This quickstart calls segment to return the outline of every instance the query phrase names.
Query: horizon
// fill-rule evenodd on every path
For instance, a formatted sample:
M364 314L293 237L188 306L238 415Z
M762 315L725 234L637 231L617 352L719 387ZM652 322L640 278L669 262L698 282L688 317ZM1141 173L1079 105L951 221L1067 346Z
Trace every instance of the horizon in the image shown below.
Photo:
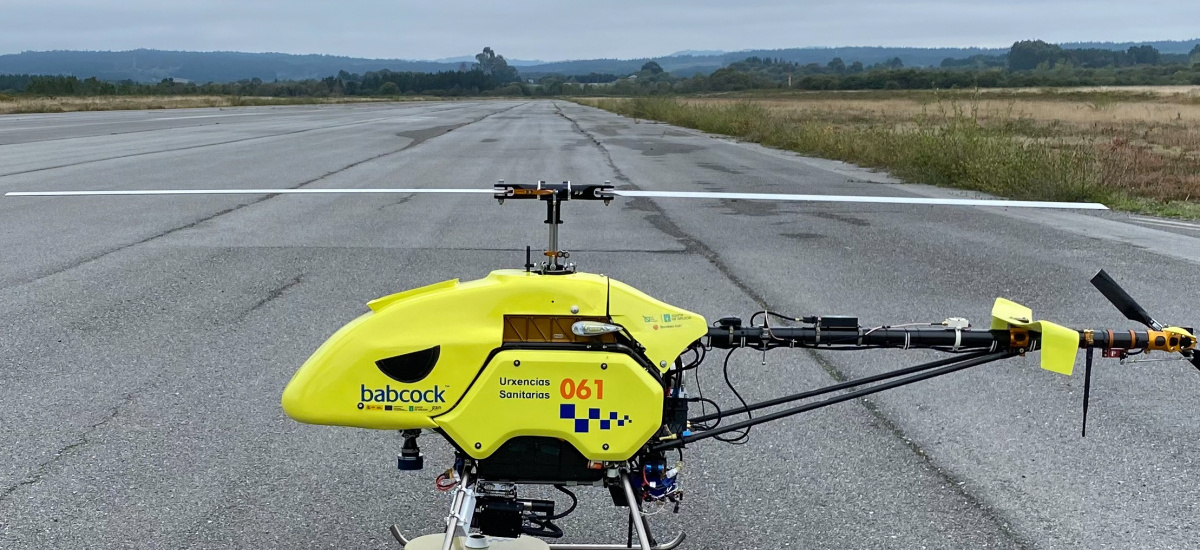
M857 48L910 49L1007 49L1020 40L1039 40L1058 45L1081 44L1143 44L1157 42L1181 42L1200 41L1200 35L1186 38L1158 38L1146 40L1076 40L1059 42L1036 37L1022 38L1000 46L974 45L947 45L925 46L890 45L816 45L777 47L753 47L734 50L721 50L721 54L704 54L698 56L723 55L744 52L782 50L811 50ZM221 53L276 54L303 56L319 56L386 61L409 61L443 63L450 64L459 62L450 59L471 57L475 54L448 55L435 58L401 57L372 57L333 53L305 52L301 53L275 50L264 50L258 51L219 49L195 50L152 47L138 47L119 49L71 49L67 48L36 50L28 49L16 52L0 52L0 55L18 55L26 53L71 52L99 52L116 53L143 50L192 53ZM603 59L629 60L636 59L654 59L696 54L681 53L689 51L715 51L719 48L688 48L676 49L672 53L657 55L640 55L625 57L596 57L556 59L528 58L507 55L500 48L488 46L507 60L531 61L541 64L546 64ZM480 50L487 45L478 46Z

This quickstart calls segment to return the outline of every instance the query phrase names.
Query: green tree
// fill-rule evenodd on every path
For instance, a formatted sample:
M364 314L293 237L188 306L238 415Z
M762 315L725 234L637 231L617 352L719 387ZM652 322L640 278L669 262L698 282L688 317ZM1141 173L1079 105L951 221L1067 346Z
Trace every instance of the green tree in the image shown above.
M1043 63L1050 67L1057 58L1062 57L1062 50L1059 46L1047 43L1041 40L1028 40L1014 43L1009 52L1008 59L1010 70L1032 70L1036 68Z
M379 89L379 93L382 95L386 95L390 96L399 94L400 92L399 86L394 82L388 81L383 84Z
M653 61L649 61L641 67L641 71L648 72L653 75L662 74L664 70L657 62Z
M1130 47L1127 52L1134 64L1142 64L1155 65L1159 63L1161 56L1160 52L1152 46L1148 45Z
M827 64L827 68L832 72L836 73L841 74L846 72L846 66L843 60L839 57L835 57Z
M482 52L475 56L477 62L473 68L480 70L485 75L491 76L498 84L503 84L513 82L518 82L520 79L518 72L514 67L510 67L502 55L498 55L489 47L484 47Z

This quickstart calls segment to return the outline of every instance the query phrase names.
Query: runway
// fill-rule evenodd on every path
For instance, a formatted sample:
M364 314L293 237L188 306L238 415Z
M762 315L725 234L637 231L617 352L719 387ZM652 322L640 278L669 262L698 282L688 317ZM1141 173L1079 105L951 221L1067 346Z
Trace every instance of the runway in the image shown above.
M538 250L545 239L541 204L511 200L500 207L486 195L316 195L0 198L0 548L399 548L386 529L397 522L413 535L438 530L448 503L432 482L452 461L449 444L424 436L425 471L397 472L398 433L300 425L283 415L278 397L292 374L322 341L379 296L452 278L467 280L523 264L526 244ZM690 448L681 478L686 494L681 513L653 517L660 539L685 529L689 548L1184 548L1198 547L1200 373L1186 363L1096 364L1087 438L1078 437L1083 380L1041 371L1032 356L956 374L756 428L745 446L707 442ZM1160 321L1198 325L1200 233L1180 222L1108 212L1053 212L971 207L653 199L566 203L560 239L582 271L603 273L711 320L769 308L798 315L850 314L870 326L966 317L983 327L997 295L1029 305L1037 316L1078 328L1134 328L1087 281L1103 267ZM885 175L558 101L433 102L0 116L0 191L238 188L489 188L496 180L605 182L624 189L889 196L964 196L958 192L898 183ZM780 350L734 354L731 375L747 399L763 399L928 360L933 354L916 351L842 353ZM603 490L586 490L578 513L560 522L570 541L624 542L625 519ZM702 372L705 395L731 404L716 355Z

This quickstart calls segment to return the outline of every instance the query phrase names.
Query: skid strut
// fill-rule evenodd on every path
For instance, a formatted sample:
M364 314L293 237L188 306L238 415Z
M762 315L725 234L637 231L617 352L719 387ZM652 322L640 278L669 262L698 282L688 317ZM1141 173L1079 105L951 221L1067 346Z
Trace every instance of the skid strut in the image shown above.
M442 545L442 550L451 550L455 537L465 537L469 535L476 502L470 471L468 468L463 468L462 478L456 490L449 514L446 520L447 526Z
M627 501L631 516L631 520L635 530L640 547L644 550L652 550L644 518L642 514L638 499L636 499L629 477L628 472L622 471L620 475L622 485Z

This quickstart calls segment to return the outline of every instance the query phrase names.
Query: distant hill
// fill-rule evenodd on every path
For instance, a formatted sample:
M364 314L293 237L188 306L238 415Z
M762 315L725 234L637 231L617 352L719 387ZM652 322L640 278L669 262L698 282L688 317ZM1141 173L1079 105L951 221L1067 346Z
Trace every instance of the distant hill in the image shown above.
M44 74L71 75L83 78L94 76L102 80L117 81L157 82L165 78L177 78L200 82L227 82L256 78L264 81L318 79L337 74L341 70L353 73L381 70L427 72L457 70L460 64L392 59L367 59L322 55L299 55L275 53L209 52L166 51L140 49L129 51L53 51L0 55L0 74Z
M668 57L683 56L712 56L721 55L728 52L721 50L683 50L668 55Z
M858 60L867 66L882 63L898 57L906 67L937 66L946 58L962 59L978 55L1005 55L1010 48L918 48L896 47L811 47L805 48L747 50L709 55L677 55L626 60L600 59L556 62L521 68L522 76L554 73L573 75L593 73L607 73L621 75L635 73L648 61L656 61L665 70L679 76L690 76L695 73L707 74L748 57L777 58L800 64L818 63L823 65L838 57L848 64ZM1062 44L1061 47L1074 49L1093 48L1125 50L1132 46L1150 44L1163 53L1188 53L1200 39L1182 41L1165 41L1138 43L1078 43Z
M1176 41L1123 42L1084 42L1062 43L1058 45L1067 49L1087 49L1092 48L1114 50L1126 50L1131 47L1146 45L1150 45L1164 54L1187 54L1200 42L1200 38L1188 40Z
M476 58L472 55L470 56L460 56L430 60L436 63L450 63L454 64L465 63L476 63ZM506 62L511 66L520 67L544 64L547 62L540 60L532 60L510 59L506 58Z
M848 64L857 60L868 66L900 57L905 66L937 66L947 57L962 58L978 55L999 55L1007 52L1007 48L904 48L882 47L844 47L839 48L801 48L766 50L749 50L722 53L718 55L681 55L627 60L609 59L569 61L550 63L522 68L521 75L532 75L556 73L570 75L596 73L606 73L624 75L638 72L643 64L649 61L655 61L666 71L679 76L691 76L697 73L706 74L751 56L777 58L798 64L818 63L824 65L836 57L840 57Z
M138 49L130 51L50 51L0 55L0 74L47 74L97 78L110 81L129 80L140 82L156 82L168 77L199 82L228 82L256 78L264 81L318 79L345 71L358 74L380 70L424 72L453 71L475 59L470 56L452 57L434 61L418 61L399 59L370 59L322 55L298 55L278 53L194 52ZM857 61L869 66L899 57L906 67L937 66L946 58L960 59L980 55L994 56L1008 53L1006 48L811 47L803 48L746 50L735 52L721 52L714 50L687 50L668 56L633 59L598 59L550 62L511 60L510 64L518 67L523 78L535 78L548 74L581 75L592 73L623 75L635 73L648 61L656 61L665 70L679 76L706 74L749 57L776 58L799 64L819 63L823 65L838 56L847 64ZM1149 44L1165 54L1186 54L1200 41L1194 40L1114 43L1100 42L1060 44L1065 48L1094 48L1125 50L1132 46Z

